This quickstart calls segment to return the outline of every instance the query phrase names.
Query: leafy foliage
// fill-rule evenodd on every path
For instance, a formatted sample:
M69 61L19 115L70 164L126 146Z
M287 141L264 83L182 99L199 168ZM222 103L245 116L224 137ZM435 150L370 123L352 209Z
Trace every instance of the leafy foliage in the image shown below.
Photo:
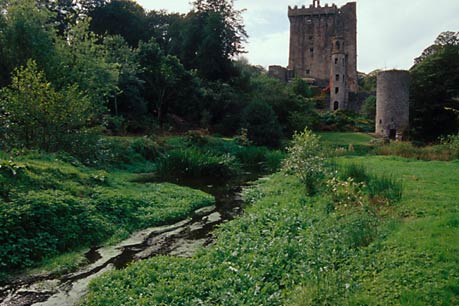
M248 137L254 144L275 147L279 145L282 132L275 113L269 105L260 101L254 101L247 106L244 110L242 119L244 128L246 128L248 132Z
M459 62L456 57L459 51L458 34L450 32L440 34L435 45L435 52L428 52L423 59L419 59L417 64L410 70L412 79L411 86L411 104L410 125L412 129L412 134L415 139L427 141L436 140L439 136L457 133L459 126L459 122L458 118L459 108L458 104L459 90L457 86L459 82ZM451 39L443 39L444 36L449 36L452 35Z
M90 128L91 120L95 114L94 110L88 98L80 93L75 85L57 92L47 81L43 72L38 71L35 61L28 61L27 66L17 69L13 75L12 84L1 92L1 99L3 107L3 116L2 124L5 131L4 140L11 147L34 149L42 149L48 151L66 150L70 152L77 152L79 146L88 145L95 132Z
M288 172L300 178L301 182L305 185L307 192L311 195L315 193L317 188L316 184L322 179L324 178L327 172L325 165L325 153L318 137L306 128L303 132L294 134L291 146L287 148L288 156L284 162L283 169Z
M57 160L55 155L39 155L35 158L27 157L19 157L15 160L2 161L0 169L0 273L8 273L35 265L44 258L54 256L61 253L100 243L111 237L117 239L126 237L132 231L143 228L171 222L183 218L192 211L201 207L210 205L214 202L212 197L202 192L169 184L149 184L141 185L118 180L116 175L92 170L81 166L73 166L65 162Z

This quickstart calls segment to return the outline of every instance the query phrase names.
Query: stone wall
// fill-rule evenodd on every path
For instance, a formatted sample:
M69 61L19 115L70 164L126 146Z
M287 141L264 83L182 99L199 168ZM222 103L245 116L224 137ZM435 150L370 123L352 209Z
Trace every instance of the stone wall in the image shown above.
M287 82L288 80L288 70L285 68L281 66L275 65L270 65L268 69L268 75L271 77L278 79L283 82Z
M290 43L289 64L288 68L294 70L296 76L307 78L314 78L319 86L326 87L330 84L330 78L332 61L333 41L334 37L339 36L344 39L343 48L346 64L346 76L345 78L349 91L354 92L358 91L356 65L357 61L356 34L356 3L349 3L340 8L335 5L330 6L326 5L324 7L320 6L320 1L314 1L313 5L293 8L289 7L288 12L290 23Z
M377 96L375 133L379 136L395 139L397 134L402 136L409 126L409 89L410 77L408 71L398 70L380 71L377 76Z

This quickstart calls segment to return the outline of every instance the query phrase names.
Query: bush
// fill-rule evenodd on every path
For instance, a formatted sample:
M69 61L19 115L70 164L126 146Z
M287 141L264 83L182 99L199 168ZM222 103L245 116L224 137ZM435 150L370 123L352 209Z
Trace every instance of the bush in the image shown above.
M179 176L184 177L230 177L237 174L240 170L240 166L235 157L229 154L217 155L209 152L205 152L193 147L188 148L176 149L170 151L163 155L158 159L156 172L161 177L175 177Z
M131 142L130 146L133 150L135 152L141 155L145 160L149 160L151 161L157 158L160 154L162 150L161 149L159 145L154 141L147 137L143 137L141 138L137 138Z
M288 156L284 162L283 167L285 171L290 172L299 178L306 187L308 194L313 195L316 190L316 184L324 177L326 172L325 163L325 156L323 148L320 143L319 137L306 128L303 132L294 134L291 146L287 148Z
M55 90L47 81L43 72L37 71L37 64L30 59L25 67L16 69L12 77L12 84L0 92L0 100L3 105L3 116L1 124L5 133L4 139L10 148L15 147L33 149L40 149L50 152L61 150L78 154L81 149L91 147L96 142L92 140L98 136L98 129L91 129L89 125L94 117L94 109L89 98L79 92L77 86L71 86L59 91Z
M376 97L374 96L370 96L364 100L362 107L362 114L368 119L372 121L374 121L376 116Z
M248 137L254 144L262 146L276 147L279 146L282 135L282 130L275 113L270 105L260 101L254 101L245 108L242 115L243 127L247 129L248 133Z
M398 201L402 198L403 186L401 181L389 176L379 176L368 174L367 171L363 165L351 163L344 165L340 172L340 178L343 180L347 180L350 178L354 181L365 185L364 189L372 199L394 202Z
M375 148L375 154L386 155L394 155L403 157L408 158L413 158L421 160L433 160L448 161L459 157L459 152L457 148L455 150L454 137L442 139L442 144L438 145L424 146L425 147L415 146L409 142L392 142L388 144L381 145Z
M449 135L446 137L440 139L441 143L445 148L451 152L451 154L452 158L459 159L459 134L455 134L457 135Z

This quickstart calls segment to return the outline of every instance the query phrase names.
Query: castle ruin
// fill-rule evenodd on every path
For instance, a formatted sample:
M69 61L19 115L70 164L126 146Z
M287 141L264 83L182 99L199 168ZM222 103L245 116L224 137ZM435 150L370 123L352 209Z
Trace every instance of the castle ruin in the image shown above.
M381 137L392 139L402 140L403 137L409 126L409 94L410 76L408 71L398 70L380 71L377 76L377 90L375 134Z
M351 109L350 104L355 97L358 90L357 75L357 47L356 30L357 26L356 3L351 2L339 8L334 4L330 6L327 4L322 7L319 0L313 0L313 4L308 7L288 7L288 14L290 25L290 41L289 64L287 69L277 66L270 66L270 75L283 80L293 77L299 77L309 81L313 80L317 86L330 89L330 110L345 109Z

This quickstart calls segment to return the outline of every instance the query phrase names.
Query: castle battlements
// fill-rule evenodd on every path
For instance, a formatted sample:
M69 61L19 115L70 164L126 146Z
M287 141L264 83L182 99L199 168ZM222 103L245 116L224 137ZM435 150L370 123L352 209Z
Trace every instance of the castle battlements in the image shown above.
M352 6L356 6L356 2L350 2L339 8L338 8L336 4L328 5L330 4L325 4L325 6L321 6L319 0L314 0L313 4L312 4L307 7L304 5L300 7L296 6L293 7L289 6L288 9L288 17L304 16L327 15L333 15L338 13L342 10Z
M308 6L310 7L302 6L303 7L294 6L293 8L289 6L288 9L288 15L289 17L296 16L319 15L330 15L335 14L338 12L338 8L336 5L328 6L328 4L324 7L315 7L312 5Z

